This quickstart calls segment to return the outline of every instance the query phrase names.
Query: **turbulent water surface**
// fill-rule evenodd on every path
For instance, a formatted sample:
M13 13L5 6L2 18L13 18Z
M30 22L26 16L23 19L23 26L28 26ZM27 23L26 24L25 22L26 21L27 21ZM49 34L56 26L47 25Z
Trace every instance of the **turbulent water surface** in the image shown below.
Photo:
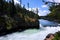
M0 40L44 40L44 38L45 38L47 34L52 33L56 33L54 32L60 31L60 27L59 26L55 27L51 27L47 26L48 27L42 27L44 26L40 24L40 27L42 28L38 29L29 29L22 32L17 32L10 34L9 34L5 36L0 37Z

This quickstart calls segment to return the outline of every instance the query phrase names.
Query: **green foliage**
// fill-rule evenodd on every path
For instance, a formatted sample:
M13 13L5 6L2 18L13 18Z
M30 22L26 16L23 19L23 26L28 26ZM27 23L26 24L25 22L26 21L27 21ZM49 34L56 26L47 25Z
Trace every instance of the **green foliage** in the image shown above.
M49 6L49 9L51 13L47 15L47 16L51 18L58 19L60 20L60 5L51 4L53 5Z
M55 34L55 38L52 40L60 40L60 32L58 32Z
M4 1L4 0L0 0L0 32L2 28L3 30L9 30L14 28L18 28L19 27L22 28L21 26L26 26L26 25L30 25L36 23L37 24L36 22L37 22L36 20L37 20L37 19L39 16L33 12L25 9L24 7L21 7L21 5L18 4L14 5L14 0L12 0L8 2ZM33 20L35 20L35 22L33 23ZM26 17L27 21L25 20ZM25 25L22 25L25 24ZM33 19L33 20L32 19ZM32 22L31 21L32 21ZM26 24L27 23L27 24Z

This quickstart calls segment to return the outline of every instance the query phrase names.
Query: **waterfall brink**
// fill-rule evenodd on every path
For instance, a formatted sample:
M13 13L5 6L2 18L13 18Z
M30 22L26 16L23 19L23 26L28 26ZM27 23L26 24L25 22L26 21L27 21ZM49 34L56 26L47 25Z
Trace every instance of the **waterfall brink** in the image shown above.
M46 28L44 26L40 24L40 29L44 30Z
M41 27L42 27L41 23L40 26Z

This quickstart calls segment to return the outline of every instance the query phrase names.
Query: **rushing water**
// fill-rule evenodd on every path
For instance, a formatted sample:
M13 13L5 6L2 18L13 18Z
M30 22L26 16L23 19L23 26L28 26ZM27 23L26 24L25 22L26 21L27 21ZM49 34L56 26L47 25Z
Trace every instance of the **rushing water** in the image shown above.
M41 20L39 21L41 22L40 25L41 28L39 29L29 29L22 32L17 32L10 34L9 34L5 36L0 37L0 40L44 40L44 38L45 38L47 34L52 33L56 33L54 32L60 31L60 27L59 26L55 27L51 27L47 26L48 27L43 27L43 25L42 23L43 23L46 22L48 23L50 22L49 20L48 22L46 20ZM55 25L54 22L53 24ZM42 22L42 21L45 21L43 22ZM51 25L51 24L50 23L50 25Z

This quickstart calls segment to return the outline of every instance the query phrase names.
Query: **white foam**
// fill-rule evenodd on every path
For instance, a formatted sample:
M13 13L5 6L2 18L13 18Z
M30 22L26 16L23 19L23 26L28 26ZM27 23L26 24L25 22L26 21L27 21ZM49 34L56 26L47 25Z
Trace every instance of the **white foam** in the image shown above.
M30 29L26 30L23 32L16 32L9 35L3 36L5 37L0 37L0 40L44 40L44 38L48 35L46 34L52 33L56 33L54 32L60 31L60 27L44 27L44 30L39 29L41 30L34 29ZM42 28L42 25L41 26Z

